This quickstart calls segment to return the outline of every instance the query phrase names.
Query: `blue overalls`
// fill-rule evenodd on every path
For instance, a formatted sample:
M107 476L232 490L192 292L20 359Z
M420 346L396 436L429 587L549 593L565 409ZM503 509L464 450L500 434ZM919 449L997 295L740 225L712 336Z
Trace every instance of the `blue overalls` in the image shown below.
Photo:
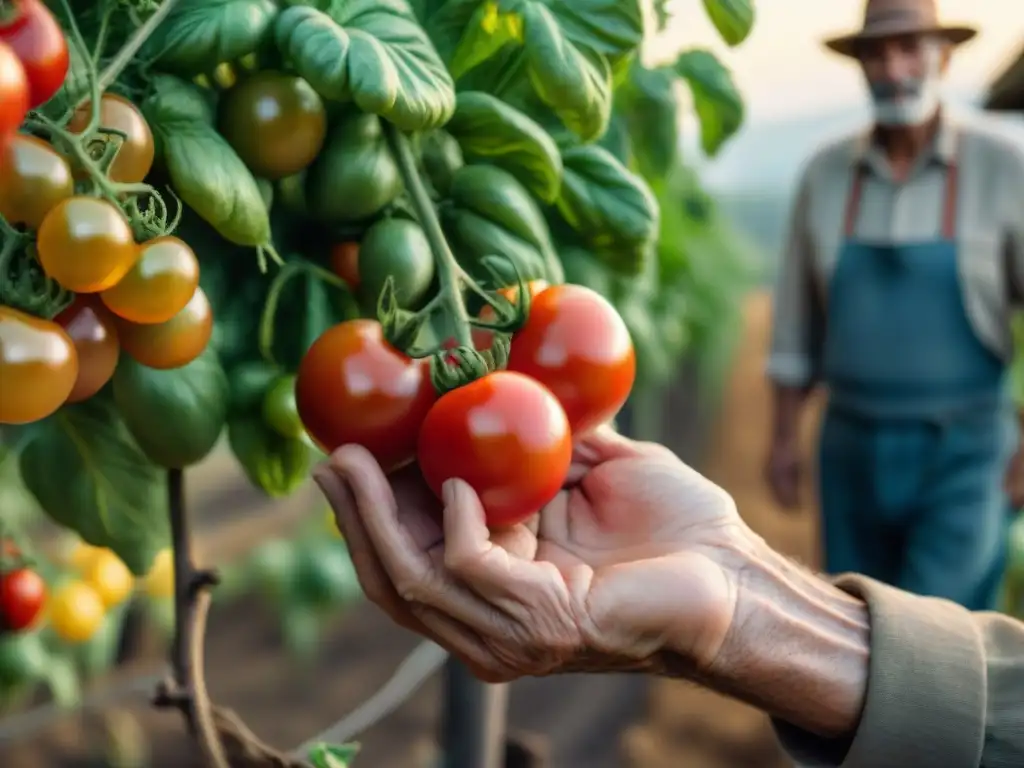
M820 489L827 570L832 573L857 571L915 593L945 597L976 611L995 607L1004 569L1010 505L1003 491L1003 474L1017 444L1017 422L1006 384L1006 364L978 340L965 311L959 279L955 227L957 172L952 164L947 174L942 236L935 241L879 245L854 238L864 168L855 170L847 207L844 240L828 289L822 372L830 392L820 440Z

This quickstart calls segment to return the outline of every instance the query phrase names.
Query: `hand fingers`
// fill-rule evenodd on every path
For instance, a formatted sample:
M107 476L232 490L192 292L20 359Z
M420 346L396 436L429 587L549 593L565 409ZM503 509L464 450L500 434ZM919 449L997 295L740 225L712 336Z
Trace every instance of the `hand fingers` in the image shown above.
M666 447L656 443L633 440L618 433L610 425L604 425L585 435L574 445L573 464L588 468L614 459L643 456L658 457L670 456L674 458L675 454Z
M324 466L314 471L314 478L334 511L336 520L346 542L361 588L368 599L376 604L398 624L412 631L423 633L424 627L410 609L410 605L400 598L375 552L357 512L354 499L348 487L330 467Z

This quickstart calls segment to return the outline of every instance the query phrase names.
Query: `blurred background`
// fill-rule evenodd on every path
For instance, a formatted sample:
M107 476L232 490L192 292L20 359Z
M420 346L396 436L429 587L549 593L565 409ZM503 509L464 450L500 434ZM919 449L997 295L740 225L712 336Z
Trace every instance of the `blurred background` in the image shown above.
M768 393L762 376L771 311L768 288L785 232L796 178L806 157L824 140L868 121L868 106L857 68L822 49L822 38L860 25L861 0L761 0L751 38L734 49L722 43L699 0L670 2L671 21L644 51L645 64L658 64L693 46L709 47L730 69L747 107L743 127L714 158L703 154L687 91L681 90L684 164L693 175L689 183L707 194L713 227L691 242L690 336L680 369L665 383L639 388L622 425L635 435L665 442L731 492L748 521L775 546L810 565L817 565L817 520L808 485L800 512L784 514L769 501L761 477L768 426ZM188 496L197 518L198 544L202 561L227 565L208 633L208 680L213 698L238 709L255 731L272 743L294 746L353 709L380 688L418 642L358 600L352 572L336 566L334 528L318 495L308 490L281 502L267 499L252 488L225 447L190 474ZM769 768L786 765L764 717L753 710L683 684L625 676L575 677L549 681L531 680L513 686L510 728L542 737L552 765L561 768ZM150 710L147 699L161 673L169 625L166 573L127 588L137 595L83 653L90 694L58 670L49 677L49 691L6 703L14 714L0 721L0 764L7 768L66 768L92 766L183 768L201 765L190 741L182 738L180 717ZM958 110L983 110L1024 144L1024 3L1020 0L943 0L943 17L979 26L982 34L956 54L946 96ZM359 734L365 750L358 765L402 768L432 764L441 684L435 673L390 715ZM32 516L32 501L6 482L0 506ZM58 545L67 568L91 555L70 539ZM813 412L805 425L808 451L816 425ZM87 704L67 711L44 703L53 698L60 704ZM988 110L995 85L1002 111ZM437 660L419 659L420 669L435 669ZM12 663L0 658L0 675Z

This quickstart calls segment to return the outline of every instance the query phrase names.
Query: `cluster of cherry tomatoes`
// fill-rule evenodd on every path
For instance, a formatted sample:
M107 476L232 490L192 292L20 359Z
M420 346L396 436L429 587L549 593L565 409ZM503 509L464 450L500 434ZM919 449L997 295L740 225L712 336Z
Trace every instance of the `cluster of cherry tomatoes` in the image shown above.
M614 307L596 292L578 285L550 286L538 280L528 286L533 296L528 321L512 338L507 369L496 371L438 397L433 387L427 359L412 359L386 344L379 322L363 319L341 323L321 335L301 360L295 384L298 412L311 438L327 453L345 444L362 444L388 472L416 459L426 482L440 498L442 486L450 478L462 478L479 493L490 525L511 525L535 513L562 489L571 463L574 439L611 420L627 399L635 378L635 354L628 330ZM488 331L474 332L474 346L483 350L492 344ZM517 288L502 290L506 298L515 302Z
M122 349L145 366L161 369L181 367L197 357L206 348L213 330L212 309L199 284L199 262L188 244L173 236L163 236L137 244L129 221L119 207L105 198L74 194L75 168L61 152L40 138L19 133L9 139L0 163L0 212L9 224L35 232L38 261L47 275L76 296L74 303L52 321L36 318L9 307L0 307L0 343L4 347L3 375L14 395L0 402L0 423L23 424L45 418L65 403L85 400L100 390L112 376ZM147 177L155 158L152 132L135 104L117 95L104 93L100 105L100 125L124 134L106 176L115 183L137 183ZM87 129L93 108L88 103L76 112L66 128L73 134Z

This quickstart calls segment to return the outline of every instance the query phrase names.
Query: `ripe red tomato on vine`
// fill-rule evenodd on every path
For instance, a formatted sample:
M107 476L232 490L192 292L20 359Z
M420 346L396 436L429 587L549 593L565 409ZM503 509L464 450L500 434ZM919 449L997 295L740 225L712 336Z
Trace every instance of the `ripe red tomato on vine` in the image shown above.
M120 344L114 318L94 296L83 294L77 296L73 303L53 319L64 329L74 345L78 358L78 371L74 386L66 401L71 403L83 401L95 395L112 378L120 356Z
M300 363L295 384L295 396L299 415L310 436L327 454L347 443L360 444L371 452L386 471L392 470L414 458L420 426L436 398L427 361L412 359L387 344L379 322L359 318L338 324L321 335L306 353Z
M487 329L473 327L472 335L475 348L482 351L490 348L493 340L493 332ZM518 297L519 287L515 285L498 289L497 293L510 302L515 303ZM549 287L548 283L543 280L534 280L527 283L531 299ZM485 305L478 314L479 319L488 322L494 322L497 318L496 311L489 305Z
M46 598L46 585L39 574L28 568L19 568L0 575L0 631L17 632L31 627L42 611Z
M507 371L498 371L446 393L430 410L420 430L417 453L420 469L429 487L440 499L443 485L449 479L460 478L474 488L480 496L489 526L509 526L525 520L554 498L564 483L572 458L571 433L566 415L555 397L541 384L523 375Z
M27 77L29 108L35 108L49 100L60 88L67 74L69 65L69 53L66 39L57 21L41 0L12 0L8 8L0 9L0 40L8 45L18 55Z
M564 408L574 435L582 434L610 420L624 404L635 381L636 365L634 348L626 325L614 307L601 295L584 286L567 284L550 287L533 298L527 323L513 336L507 369L524 374L540 382L552 392Z
M29 96L27 75L13 48L0 41L0 168L4 162L8 149L8 145L26 116L29 106Z

